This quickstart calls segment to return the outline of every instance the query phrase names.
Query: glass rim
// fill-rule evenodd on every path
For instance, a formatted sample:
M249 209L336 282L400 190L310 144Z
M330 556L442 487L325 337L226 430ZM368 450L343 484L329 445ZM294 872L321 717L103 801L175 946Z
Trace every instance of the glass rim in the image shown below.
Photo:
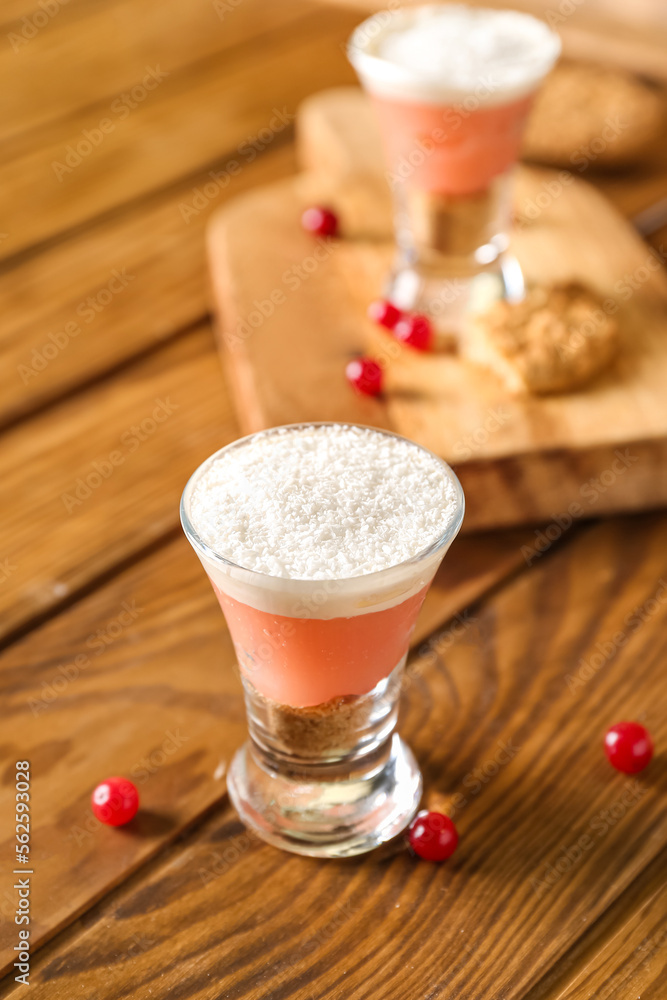
M198 466L189 478L182 493L180 503L180 518L183 531L194 549L212 563L232 572L233 576L246 575L259 581L282 581L291 587L301 585L308 588L329 583L342 584L356 582L372 582L401 568L419 564L434 555L455 538L459 531L465 514L465 497L460 481L449 464L429 449L395 432L350 421L305 421L292 424L280 425L251 433L233 441L214 452ZM191 494L198 479L206 467L213 463L223 453L243 446L255 437L267 436L287 430L298 430L325 426L347 427L369 430L382 435L405 441L427 453L442 467L455 490L456 513L452 521L442 533L428 546L408 559L369 573L350 577L333 577L312 578L282 577L245 567L220 554L201 538L191 520L188 509Z
M433 81L423 78L393 61L382 56L371 50L370 45L376 34L368 35L369 28L385 19L377 35L383 34L391 22L401 24L420 11L437 10L448 7L468 7L467 3L452 1L443 3L420 3L376 11L359 23L348 39L346 46L346 56L360 77L379 82L399 84L426 83L432 85ZM535 73L525 87L525 94L531 94L551 69L562 51L562 42L558 33L539 16L509 7L481 7L471 6L471 11L495 14L509 13L541 25L545 32L543 49L536 55L532 47L527 47L525 56L514 59L512 64L532 68L541 67L541 71ZM456 101L464 99L468 91L458 93L458 88L444 88L454 101L452 94L457 91ZM432 103L440 103L444 98L439 98ZM551 43L547 51L547 39ZM523 91L524 87L519 85L518 90Z

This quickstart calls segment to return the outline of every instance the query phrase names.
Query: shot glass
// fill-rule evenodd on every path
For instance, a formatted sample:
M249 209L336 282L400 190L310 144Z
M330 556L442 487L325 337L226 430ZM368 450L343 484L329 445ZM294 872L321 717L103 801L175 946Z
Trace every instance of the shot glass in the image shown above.
M395 836L408 825L418 806L423 782L412 752L395 731L399 700L411 635L423 600L442 558L460 529L464 511L463 490L448 464L433 456L452 485L453 506L447 530L426 549L405 562L374 573L343 579L307 580L270 576L235 565L203 541L193 523L190 500L196 483L209 464L227 451L242 447L255 436L249 436L214 454L196 470L186 487L181 500L181 523L215 590L233 641L245 697L249 739L235 755L228 773L228 789L233 804L246 825L271 844L299 854L323 857L343 857L365 852ZM281 433L286 428L277 428L262 435Z
M437 330L456 339L464 330L468 313L484 308L497 297L522 298L524 290L520 265L507 253L512 201L511 178L535 92L561 51L559 37L538 19L516 12L444 4L401 8L381 12L364 21L352 34L347 53L374 105L386 157L386 177L392 190L397 258L386 296L399 307L429 314Z

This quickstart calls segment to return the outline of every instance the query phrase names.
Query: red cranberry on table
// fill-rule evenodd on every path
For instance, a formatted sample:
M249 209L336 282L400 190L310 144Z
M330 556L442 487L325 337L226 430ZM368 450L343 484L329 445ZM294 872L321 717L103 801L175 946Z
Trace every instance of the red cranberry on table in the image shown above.
M331 209L321 206L313 206L306 209L301 216L302 225L305 230L316 235L325 236L333 236L337 235L339 227L337 215Z
M382 390L382 370L379 364L371 358L364 357L354 359L347 364L345 371L347 379L356 390L365 395L374 396L379 394Z
M131 820L135 815L139 807L139 798L137 789L133 783L123 777L113 776L100 783L94 790L91 799L93 813L100 822L113 826L123 825Z
M427 351L431 349L433 340L433 333L430 321L426 316L417 314L400 318L392 331L397 340L418 350Z
M413 851L420 857L426 860L437 862L443 861L450 857L456 849L458 842L458 834L455 826L450 818L440 812L420 812L413 821L408 832L408 841Z
M605 735L604 743L605 753L612 766L623 773L634 774L644 769L649 763L653 755L653 745L651 737L646 728L639 723L630 721L618 723L610 728Z
M403 317L403 313L397 307L387 300L380 299L372 302L368 308L368 315L370 319L390 330L394 329L399 320Z

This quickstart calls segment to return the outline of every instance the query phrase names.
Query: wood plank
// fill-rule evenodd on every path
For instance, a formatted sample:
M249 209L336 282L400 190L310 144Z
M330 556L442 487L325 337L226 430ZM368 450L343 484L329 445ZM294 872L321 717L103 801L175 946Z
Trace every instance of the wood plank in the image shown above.
M635 175L614 174L599 176L593 176L589 178L606 197L627 216L632 217L652 207L667 197L667 155L662 163L653 164L647 169L643 169ZM667 226L662 226L647 237L647 241L659 250L664 262L667 256L665 242Z
M0 177L2 225L5 237L0 243L0 257L5 258L66 230L80 225L127 202L172 183L226 156L235 159L240 170L261 146L270 143L270 131L281 133L290 124L298 102L310 92L331 84L351 80L353 75L340 46L356 20L349 12L316 10L270 33L261 50L261 59L250 59L242 45L225 57L224 72L215 56L179 71L166 64L160 69L167 74L127 116L107 100L73 112L65 119L49 122L36 131L20 134L7 142ZM85 155L66 164L67 147L84 140L83 130L97 128L105 118L113 125L95 148L82 147Z
M647 1000L659 1000L664 994L664 986L667 975L667 892L664 888L657 889L654 896L638 910L615 937L613 942L592 962L590 967L561 995L563 1000L588 1000L593 996L607 999L620 995L635 996Z
M524 528L462 536L457 539L456 547L443 562L428 593L418 619L412 643L417 646L442 625L443 621L452 617L514 573L527 567L523 547L533 542L533 535Z
M104 99L108 105L116 96L139 83L149 67L161 66L173 73L201 59L215 55L222 64L230 49L296 20L309 10L304 0L288 0L277 5L269 0L245 0L240 4L215 3L210 0L132 0L60 5L57 0L47 6L48 23L36 30L32 22L36 12L38 24L45 20L38 3L33 0L22 14L29 22L23 21L20 14L3 9L5 43L0 51L0 84L4 97L0 138L6 139L17 133L40 127L53 118L70 117L76 109L87 108Z
M228 363L241 423L246 430L312 419L361 421L393 430L433 450L455 466L467 496L466 530L525 523L556 522L608 512L649 508L667 504L667 410L663 396L667 372L667 274L639 237L591 186L571 176L565 185L557 172L523 167L517 173L515 208L519 221L510 238L529 285L578 280L590 285L618 318L622 344L616 363L580 391L542 396L510 394L496 375L449 352L420 353L401 347L366 318L367 303L381 295L394 251L392 241L380 238L391 230L380 149L370 106L360 90L340 88L310 98L299 118L300 152L308 169L305 177L252 192L221 210L212 220L209 235L209 256L223 334L220 342ZM370 400L354 394L343 378L346 360L358 354L375 355L386 370L384 397ZM342 239L319 245L298 225L303 206L313 200L332 202L341 214Z
M6 36L11 31L19 31L21 27L21 19L34 14L38 8L35 5L34 0L5 0L0 11L0 26ZM70 19L73 21L81 17L85 17L90 11L90 0L66 0L66 4L61 4L58 13L60 22ZM103 4L111 5L117 0L96 0L95 6ZM47 26L45 24L40 30Z
M667 895L664 880L667 851L662 851L614 902L597 922L585 932L572 949L527 995L525 1000L610 1000L626 997L658 998L663 994L667 938Z
M91 386L55 409L4 434L0 456L0 472L4 489L1 507L0 558L6 560L5 584L0 590L0 636L5 637L35 616L47 613L97 578L177 526L179 496L191 472L209 454L237 436L237 428L224 388L209 328L205 325L102 383Z
M49 938L174 838L224 793L224 769L245 733L241 687L234 666L234 652L218 606L202 568L184 539L180 538L123 573L16 644L0 658L0 696L3 700L3 756L30 760L32 773L33 856L39 869L33 899L32 947ZM414 637L415 645L523 563L520 553L521 536L511 532L461 540L442 567L426 600ZM89 812L88 797L102 776L118 772L136 780L142 797L142 817L122 835L98 824ZM16 925L4 919L0 923L0 966L11 962ZM0 848L6 858L11 856L13 833L5 818ZM0 887L0 916L12 916L11 891ZM4 802L1 816L10 816L9 803ZM11 798L7 784L2 797Z
M241 688L232 671L213 669L221 658L228 667L234 655L215 600L200 566L184 539L180 539L123 573L3 654L0 676L3 692L3 755L6 761L28 759L31 765L32 844L35 869L31 942L37 945L131 873L225 792L224 769L218 770L243 737ZM138 784L142 801L142 814L120 838L92 817L88 800L96 782L114 773L124 773ZM10 885L0 891L2 966L10 963L15 930ZM6 859L12 854L13 834L9 820L9 783L3 790L2 848Z
M659 1000L663 997L667 972L667 891L663 887L631 917L601 954L595 957L586 971L559 996L559 1000L589 1000L593 997L608 1000L617 996L639 997L643 1000Z
M293 147L278 142L218 189L210 188L211 198L203 194L203 187L213 183L208 170L135 205L7 268L0 276L3 317L0 326L0 425L21 417L92 378L173 336L177 331L204 319L210 305L203 236L206 221L216 207L256 184L287 175L294 171ZM225 170L224 161L209 168L219 173Z
M424 768L428 794L436 794L454 810L462 840L453 860L438 867L412 859L401 847L346 861L321 861L283 854L247 835L227 808L215 814L176 849L161 856L35 958L30 986L35 1000L64 1000L77 992L108 1000L124 994L211 1000L265 996L403 1000L407 996L467 1000L518 1000L530 990L664 849L667 842L666 782L658 761L644 774L633 780L610 770L599 744L606 725L622 716L644 718L660 747L667 741L667 692L662 681L667 644L664 581L667 574L667 517L619 519L584 530L574 541L491 597L477 610L475 622L439 656L412 659L402 727ZM582 686L571 690L566 679L597 653L597 644L623 633L611 656ZM632 626L640 607L645 621ZM572 849L584 837L580 858ZM576 857L568 867L566 851Z

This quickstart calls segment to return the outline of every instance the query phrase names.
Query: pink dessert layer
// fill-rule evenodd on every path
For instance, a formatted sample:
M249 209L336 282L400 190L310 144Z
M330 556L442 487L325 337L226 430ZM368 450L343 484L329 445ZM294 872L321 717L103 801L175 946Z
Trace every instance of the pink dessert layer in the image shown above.
M399 604L384 610L354 616L325 619L288 617L261 611L231 598L214 585L235 646L241 671L261 694L279 703L299 707L319 705L337 697L366 694L380 681L388 676L408 650L411 635L428 587Z
M492 180L507 171L517 160L525 124L532 102L532 95L510 103L467 111L460 108L392 100L374 95L373 99L392 173L409 184L437 194L464 195L481 193L487 190Z

